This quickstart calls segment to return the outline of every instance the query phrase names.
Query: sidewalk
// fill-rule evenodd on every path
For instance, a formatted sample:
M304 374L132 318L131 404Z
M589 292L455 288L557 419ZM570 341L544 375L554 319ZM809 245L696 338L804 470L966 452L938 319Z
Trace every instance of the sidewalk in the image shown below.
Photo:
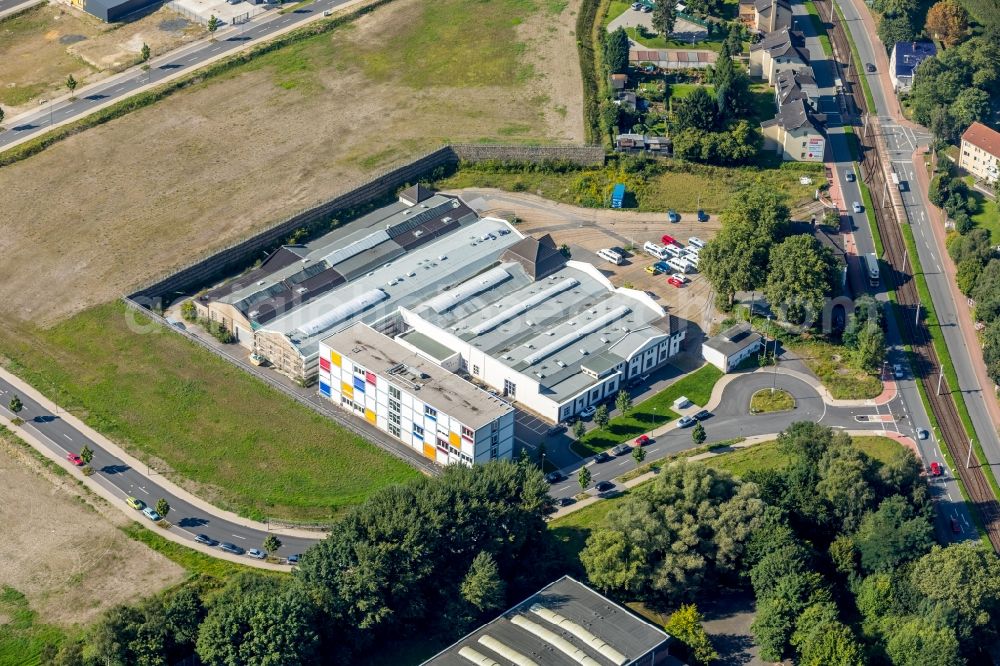
M0 366L0 376L24 395L28 396L69 424L90 440L96 443L107 452L139 472L146 468L146 464L138 460L108 438L93 429L71 413L63 409L18 377ZM277 534L317 540L326 537L324 532L290 528L272 528L265 524L242 517L232 512L226 511L212 505L182 488L163 475L157 474L156 483L175 496L188 502L206 513L250 529ZM77 468L70 466L68 462L50 454L50 450L39 442L37 437L23 427L10 426L9 421L5 419L10 429L37 448L41 453L54 458L57 462L73 472L89 487L102 495L106 493L103 487L96 483L96 477L84 477ZM134 516L120 501L115 501L127 515ZM188 540L181 540L185 545L189 545ZM246 563L245 558L237 561ZM112 495L111 499L120 500Z

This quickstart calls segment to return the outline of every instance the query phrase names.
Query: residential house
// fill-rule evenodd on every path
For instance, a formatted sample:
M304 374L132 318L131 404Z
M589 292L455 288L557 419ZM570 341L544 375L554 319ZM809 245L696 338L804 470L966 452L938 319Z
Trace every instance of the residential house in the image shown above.
M936 46L931 42L899 42L894 45L890 58L890 75L894 88L898 92L905 92L911 89L917 67L926 59L936 55Z
M628 75L620 73L609 74L609 82L612 93L616 93L625 90L628 80Z
M805 39L803 33L786 29L769 33L759 42L751 46L749 71L751 75L765 80L773 86L779 73L786 70L805 70L811 73L811 68L809 51L805 46Z
M753 354L760 350L763 339L761 335L753 331L749 323L744 322L735 325L717 335L706 340L702 346L702 355L705 360L726 373L730 372Z
M959 166L971 174L978 180L984 181L990 184L995 184L1000 176L1000 133L979 122L974 122L962 135Z
M672 152L672 143L668 137L648 136L642 134L628 133L624 133L616 136L615 141L615 147L618 152L637 153L644 152L655 155L669 156Z
M762 33L768 33L792 28L792 12L788 0L754 0L754 29Z
M819 89L811 70L783 70L777 75L775 83L775 101L778 108L787 103L797 100L801 100L814 111L818 110Z
M822 162L825 148L825 137L820 125L826 120L824 116L813 113L803 99L795 99L779 107L775 118L760 124L765 141L764 147L780 154L785 161L799 161Z

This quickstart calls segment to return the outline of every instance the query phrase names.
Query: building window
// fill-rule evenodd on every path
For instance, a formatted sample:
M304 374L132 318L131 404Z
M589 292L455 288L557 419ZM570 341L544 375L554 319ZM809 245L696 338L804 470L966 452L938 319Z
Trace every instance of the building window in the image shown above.
M390 385L388 391L389 395L393 398L397 400L401 400L401 393L400 389L394 386Z
M490 458L493 459L497 459L498 457L498 447L494 445L494 446L491 447L490 454Z
M392 423L398 425L400 424L400 416L398 413L394 413L390 412L388 416L388 420Z
M474 364L472 367L472 374L477 376L480 374L480 370L479 366Z
M437 410L429 406L425 406L424 412L426 416L435 420L437 416Z
M354 374L363 376L365 374L365 370L362 368L354 364L353 369Z
M516 397L516 384L508 379L504 379L504 395L511 397Z
M498 445L499 438L498 434L494 434L492 435L491 436L491 445L495 447Z
M473 441L474 437L474 431L471 429L463 425L461 428L461 432L462 436Z
M388 432L395 437L400 438L401 436L401 432L399 426L391 423L388 426Z
M422 427L413 424L413 433L417 438L423 439L424 435L424 431Z
M388 402L389 410L399 413L401 409L400 403L390 399Z

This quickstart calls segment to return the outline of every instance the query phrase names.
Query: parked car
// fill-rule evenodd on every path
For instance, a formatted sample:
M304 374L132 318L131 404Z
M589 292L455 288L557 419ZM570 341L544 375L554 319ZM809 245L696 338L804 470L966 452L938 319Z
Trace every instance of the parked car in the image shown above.
M609 481L602 481L596 484L595 489L599 492L606 492L615 488L615 484Z
M571 505L575 503L574 499L570 497L561 497L555 499L554 502L555 506L559 507L563 507Z
M258 549L254 548L248 551L247 554L250 557L257 559L265 559L267 554Z
M951 517L950 520L951 531L956 534L958 534L962 532L961 526L957 520L953 517Z
M548 483L552 484L557 483L566 479L565 475L558 471L554 471L546 474L545 479Z
M562 424L557 424L550 427L546 432L546 436L551 437L558 435L566 431L567 427Z
M671 285L678 288L683 287L684 283L672 275L667 281Z
M145 502L137 498L129 496L126 500L127 505L132 508L141 511L146 507Z
M845 172L845 179L849 182L854 182L856 178L853 170L849 170Z
M676 211L672 210L668 210L667 215L669 223L677 223L681 221L681 217Z
M651 13L652 9L651 7L647 5L643 5L641 9L642 13Z
M645 446L651 444L654 440L647 435L642 435L634 440L634 444L639 447Z
M642 4L638 2L634 2L631 6L631 9L635 11L639 11L642 6Z
M204 534L197 534L194 540L199 543L206 545L210 547L214 547L218 545L218 541Z
M246 551L243 548L231 543L227 542L222 542L219 546L220 549L228 553L240 555Z
M656 275L661 272L659 268L655 265L650 265L645 267L644 271L652 275Z
M703 421L707 419L713 415L707 410L702 410L693 415L693 418L699 421Z
M923 440L927 440L929 437L929 433L926 429L918 428L916 432L918 439Z
M693 426L697 421L693 417L689 416L682 416L678 421L678 426L682 428Z
M852 209L854 213L861 213L862 211L862 207L859 202L853 202L852 205Z
M685 284L691 281L685 274L681 273L675 273L671 276Z
M705 242L700 239L701 238L696 237L692 237L688 239L688 244L695 246L699 248L703 248L705 246Z
M612 460L612 458L607 452L603 451L595 455L594 460L595 463L603 463Z
M611 450L611 454L616 457L626 455L632 451L632 447L627 444L621 444L616 446Z
M865 68L868 73L873 73L877 71L876 66L872 63L865 63Z
M896 379L902 379L905 373L902 365L898 363L893 365L893 374Z
M147 507L142 510L143 515L153 522L157 522L162 519L160 515L156 510L151 507Z
M678 246L682 245L673 237L665 234L661 238L661 242L665 245L671 245L680 247Z
M700 222L707 222L709 219L709 215L702 209L697 210L697 220Z
M580 412L580 417L584 419L592 417L596 412L596 406L589 406L585 408Z
M299 563L302 554L292 554L287 559L288 564L294 565Z
M83 466L84 462L80 456L76 453L68 452L66 456L67 460L73 464L77 466Z
M932 476L937 477L942 475L942 468L940 464L936 461L932 461L930 465L930 472Z

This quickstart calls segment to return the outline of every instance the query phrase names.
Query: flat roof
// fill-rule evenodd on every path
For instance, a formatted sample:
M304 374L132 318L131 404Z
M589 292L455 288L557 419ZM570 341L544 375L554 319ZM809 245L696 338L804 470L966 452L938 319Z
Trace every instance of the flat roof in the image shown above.
M722 353L728 358L740 352L749 347L759 343L762 339L761 335L752 331L749 323L743 322L733 326L708 340L703 345Z
M405 341L440 362L457 353L446 346L424 334L416 330L411 330L401 335L397 336L397 338Z
M525 600L499 617L477 629L426 662L422 666L468 666L493 663L505 664L532 661L540 666L578 666L582 663L597 664L601 666L626 666L654 650L666 652L671 636L616 603L568 576L564 576ZM669 659L663 664L679 664ZM486 657L489 661L481 660L479 655Z
M365 324L357 322L338 332L323 338L322 343L375 373L391 381L396 377L396 382L421 400L457 419L472 429L478 429L514 410L509 404L432 362Z

